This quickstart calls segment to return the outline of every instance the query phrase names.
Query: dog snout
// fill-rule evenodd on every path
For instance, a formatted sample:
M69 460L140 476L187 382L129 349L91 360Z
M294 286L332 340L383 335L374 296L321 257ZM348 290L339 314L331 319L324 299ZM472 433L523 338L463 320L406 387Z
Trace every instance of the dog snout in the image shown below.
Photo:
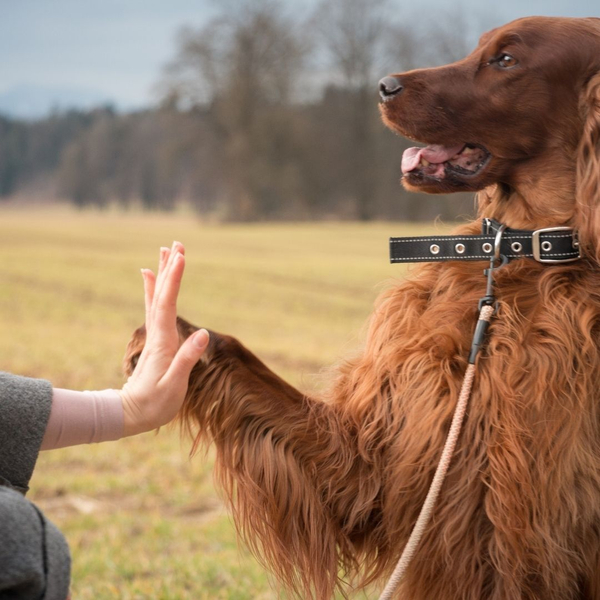
M382 100L385 101L389 100L393 97L401 93L404 87L400 79L396 77L390 76L386 76L379 81L379 93Z

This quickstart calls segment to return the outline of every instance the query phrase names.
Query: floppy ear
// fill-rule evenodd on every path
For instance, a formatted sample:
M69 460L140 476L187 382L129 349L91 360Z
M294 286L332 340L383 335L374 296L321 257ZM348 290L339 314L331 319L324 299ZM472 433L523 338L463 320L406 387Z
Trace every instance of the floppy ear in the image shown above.
M577 152L576 175L577 219L583 256L593 257L600 264L600 71L592 77L582 94L580 105L580 109L583 119L583 131Z

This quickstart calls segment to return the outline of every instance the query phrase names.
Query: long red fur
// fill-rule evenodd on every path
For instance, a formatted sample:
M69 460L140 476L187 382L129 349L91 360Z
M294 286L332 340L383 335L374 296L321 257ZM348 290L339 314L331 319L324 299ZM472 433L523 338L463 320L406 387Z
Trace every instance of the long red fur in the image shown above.
M477 373L466 421L436 511L402 585L403 597L419 600L567 600L600 599L600 167L600 26L596 20L529 18L484 35L478 49L463 61L444 67L398 75L407 83L406 96L382 107L384 122L403 133L432 144L452 128L485 138L471 140L502 151L479 186L479 216L493 217L516 228L570 225L579 229L584 257L580 262L549 267L524 258L497 271L496 288L500 304ZM234 338L212 332L208 354L195 366L180 419L196 441L213 441L216 447L216 478L228 498L239 533L284 586L305 598L325 599L381 579L392 571L418 515L438 461L459 392L484 283L481 264L449 262L415 267L408 278L387 290L377 301L363 349L336 369L329 392L320 398L308 398L281 380ZM475 105L476 114L450 113L438 123L438 134L427 131L447 81L475 67L505 33L518 33L525 42L518 48L522 62L540 69L567 62L573 80L559 81L559 74L543 74L558 105L539 116L542 88L531 82L520 91L522 118L546 123L535 132L537 153L523 153L527 140L507 140L507 130L480 117L490 106ZM131 372L144 343L145 331L140 327L127 348L126 371ZM178 323L182 339L198 329L180 318ZM449 108L459 94L478 94L477 89L447 91ZM478 220L457 229L462 233L480 233ZM548 65L535 53L552 52ZM493 98L495 80L483 80Z

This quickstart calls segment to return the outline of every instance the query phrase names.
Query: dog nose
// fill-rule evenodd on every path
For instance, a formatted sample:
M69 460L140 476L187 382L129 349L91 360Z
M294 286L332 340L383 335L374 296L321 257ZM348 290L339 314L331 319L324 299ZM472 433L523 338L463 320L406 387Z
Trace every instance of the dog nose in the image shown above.
M390 99L394 96L398 94L403 90L403 86L401 82L398 78L390 76L386 76L379 81L379 91L381 98L385 101Z

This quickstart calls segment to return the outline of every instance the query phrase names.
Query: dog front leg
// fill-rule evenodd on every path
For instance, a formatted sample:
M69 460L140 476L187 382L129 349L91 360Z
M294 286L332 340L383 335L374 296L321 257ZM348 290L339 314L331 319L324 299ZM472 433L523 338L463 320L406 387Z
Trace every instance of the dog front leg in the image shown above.
M188 393L180 415L183 425L190 430L196 441L214 441L216 448L216 477L230 504L237 528L252 549L286 586L306 597L330 598L339 582L340 568L351 576L363 565L365 548L376 554L372 544L365 544L365 536L375 528L379 518L380 483L373 471L373 465L365 462L357 448L357 436L333 404L307 397L281 379L234 338L210 331L211 341L206 354L193 370ZM180 329L183 339L197 329L181 320Z

